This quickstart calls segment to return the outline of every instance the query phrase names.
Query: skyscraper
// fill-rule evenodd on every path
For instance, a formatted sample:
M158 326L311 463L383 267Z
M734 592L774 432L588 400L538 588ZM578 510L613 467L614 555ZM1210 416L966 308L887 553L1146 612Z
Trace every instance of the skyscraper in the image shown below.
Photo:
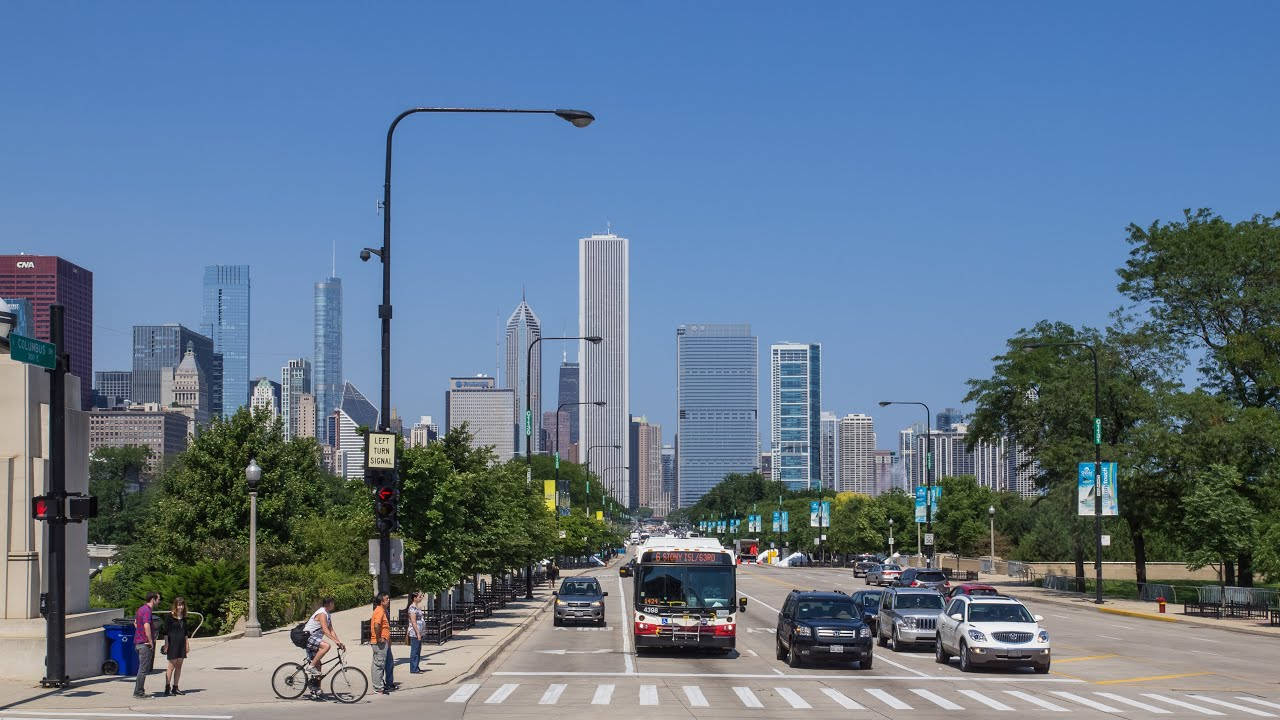
M493 448L496 462L501 463L511 459L515 454L514 436L511 421L514 404L514 391L508 388L497 388L495 378L485 376L450 378L445 400L447 432L466 424L472 438L471 446L475 448L489 446Z
M188 346L192 348L196 367L203 376L202 385L209 389L209 403L207 408L211 417L221 417L220 395L217 391L216 374L217 355L210 338L178 324L140 325L133 327L132 401L136 403L162 403L162 371L168 370L169 374L179 365Z
M842 457L840 446L840 419L832 412L822 411L820 419L821 425L821 476L823 488L834 490L837 486L837 478Z
M372 430L378 428L379 411L351 382L345 382L344 386L340 408L359 427L364 427Z
M662 430L660 425L649 423L645 417L638 417L631 420L631 457L629 463L630 483L634 494L636 507L647 507L654 510L655 515L664 516L668 508L669 498L663 493L662 448Z
M894 480L895 470L897 466L897 456L895 451L875 450L873 461L875 468L875 487L873 495L879 495L889 491L895 487Z
M202 330L213 342L215 351L222 356L222 376L220 402L223 417L229 417L248 402L250 393L250 273L249 265L209 265L204 269ZM214 387L214 395L218 394L218 388Z
M771 346L771 444L773 480L784 482L789 489L803 490L817 487L821 477L820 447L821 369L821 344L780 343Z
M678 497L678 487L676 454L675 445L662 445L661 452L662 480L663 491L668 502L667 511L674 509L675 502Z
M584 341L580 342L580 396L591 401L605 401L607 405L579 415L579 442L583 457L595 446L620 445L621 449L598 447L591 456L594 467L626 466L629 455L629 240L610 234L581 238L579 242L579 336L600 336L604 341L597 345ZM603 481L620 505L631 507L631 501L626 473L615 472Z
M944 409L936 414L936 426L939 431L951 431L955 425L966 422L966 416L960 409L949 407Z
M317 426L316 415L315 396L311 393L304 393L298 396L297 411L297 429L295 437L307 437L314 438Z
M312 393L312 369L310 361L305 358L290 359L281 369L280 394L281 416L285 440L298 436L310 436L313 430L304 433L300 423L300 409L301 395ZM310 418L313 424L315 418Z
M541 322L523 298L507 321L505 340L505 387L514 391L513 422L516 434L516 454L525 455L527 443L537 443L540 436L541 419L541 360L542 342L532 347L532 357L528 358L529 347L541 336ZM527 361L528 369L529 407L525 407ZM530 434L525 433L526 411L529 411Z
M570 438L571 423L567 409L558 412L550 411L544 411L542 421L543 452L547 454L560 453L561 459L565 459L567 450L572 444ZM557 441L557 427L559 436Z
M690 324L677 327L677 431L679 442L676 462L679 487L678 507L690 507L730 473L750 473L757 468L759 442L758 417L758 339L751 333L750 324Z
M110 408L126 404L132 399L132 371L94 371L94 387L95 407Z
M265 409L272 420L276 419L280 414L281 385L265 377L261 377L256 380L251 397L251 408L255 413L260 409Z
M31 330L36 339L50 342L50 304L64 305L64 334L65 352L70 354L70 374L80 378L81 397L80 409L88 410L92 405L93 353L93 273L57 256L19 255L0 255L0 298L23 306L23 316L27 305L16 301L29 301L33 321Z
M579 442L579 415L581 406L577 405L579 401L579 366L577 362L569 363L566 356L560 365L558 379L558 392L557 405L564 405L564 410L569 416L570 433L569 438L569 444L575 444Z
M330 277L314 285L314 331L313 392L315 396L317 425L315 435L322 445L333 443L333 439L327 437L326 420L342 402L343 382L343 362L342 283L338 277Z
M840 463L838 490L842 492L854 492L869 495L876 494L876 439L872 417L864 414L848 414L839 421L839 441Z
M410 447L424 447L438 440L439 436L439 427L433 420L432 416L421 416L419 421L412 426L410 431L409 444Z

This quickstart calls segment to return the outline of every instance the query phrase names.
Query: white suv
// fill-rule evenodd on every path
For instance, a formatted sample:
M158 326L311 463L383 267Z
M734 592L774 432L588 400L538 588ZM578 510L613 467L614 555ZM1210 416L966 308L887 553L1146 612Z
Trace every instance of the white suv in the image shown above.
M1038 673L1049 673L1051 654L1049 634L1038 625L1043 619L1040 615L1033 616L1019 600L1003 596L960 596L953 598L939 616L934 656L938 663L948 663L952 654L959 657L961 671L968 672L981 665L1030 666Z

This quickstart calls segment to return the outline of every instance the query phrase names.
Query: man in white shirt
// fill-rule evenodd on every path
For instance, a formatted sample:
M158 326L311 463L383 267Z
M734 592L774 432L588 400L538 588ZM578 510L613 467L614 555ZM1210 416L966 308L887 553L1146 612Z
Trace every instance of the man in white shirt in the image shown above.
M346 650L345 645L341 642L333 629L331 618L335 605L335 600L331 597L326 597L322 599L320 607L315 611L304 626L304 630L308 635L306 649L311 662L307 667L308 674L319 674L324 656L334 644L341 650Z

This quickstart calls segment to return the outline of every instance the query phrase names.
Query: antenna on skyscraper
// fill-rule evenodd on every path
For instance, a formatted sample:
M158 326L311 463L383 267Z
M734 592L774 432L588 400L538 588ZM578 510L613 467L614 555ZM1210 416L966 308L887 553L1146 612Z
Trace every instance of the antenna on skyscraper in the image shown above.
M501 340L502 336L501 313L501 308L496 312L495 319L495 383L497 387L507 387L504 385L505 379L501 377L502 360L501 357Z
M329 277L336 277L336 238L334 238L332 242L331 276Z

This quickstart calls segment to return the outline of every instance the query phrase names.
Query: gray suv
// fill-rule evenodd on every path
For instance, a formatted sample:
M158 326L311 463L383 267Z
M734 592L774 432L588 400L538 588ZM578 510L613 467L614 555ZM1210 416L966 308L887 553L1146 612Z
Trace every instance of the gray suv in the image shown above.
M902 650L904 645L935 642L939 615L943 609L943 598L938 592L926 589L892 587L882 593L877 620L877 637L880 645L887 645L896 652Z
M609 594L603 590L597 578L588 576L575 576L564 579L558 591L553 593L556 597L554 605L553 625L560 626L566 622L591 622L600 626L605 626L604 599Z
M934 590L945 595L949 591L950 585L946 575L941 569L906 568L892 584L898 587L925 588Z

